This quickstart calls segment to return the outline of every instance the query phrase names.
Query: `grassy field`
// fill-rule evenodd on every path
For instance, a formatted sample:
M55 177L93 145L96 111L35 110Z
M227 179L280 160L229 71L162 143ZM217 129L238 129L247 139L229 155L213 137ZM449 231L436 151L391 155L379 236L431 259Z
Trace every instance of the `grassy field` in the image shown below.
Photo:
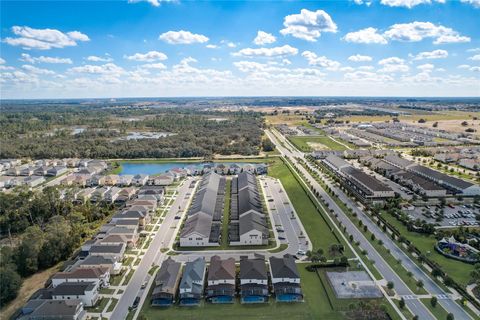
M431 121L452 120L467 120L473 117L480 117L480 113L476 112L450 111L434 112L430 112L418 110L406 110L414 114L409 115L404 115L397 117L402 121L417 121L422 118L426 120L427 122ZM341 117L337 120L350 121L351 123L356 122L377 122L390 120L394 117L390 116L350 116L346 117Z
M328 136L289 136L288 138L290 142L296 146L300 150L304 152L308 152L313 150L311 146L308 143L320 144L324 146L324 149L338 150L342 151L347 149L345 146L334 141Z
M470 272L474 269L473 265L468 264L451 259L449 259L435 251L434 246L436 242L435 237L408 231L406 227L395 218L388 214L383 214L383 217L387 220L399 230L401 234L414 243L417 248L430 259L441 265L443 270L451 277L461 285L466 286L470 278Z
M322 319L335 320L345 319L345 314L340 310L346 310L349 304L353 300L339 300L334 297L331 290L325 290L325 284L315 272L308 272L303 264L299 264L298 267L300 273L305 302L292 304L276 303L272 297L269 303L260 305L242 305L237 300L234 304L224 305L214 305L203 302L201 306L193 308L183 308L176 306L164 309L150 307L149 301L150 301L151 290L140 313L148 319L182 319L186 320L193 319L198 320L225 319L233 320L248 319L260 319L264 320L275 319L303 320L306 319ZM400 318L395 314L391 313L392 319L396 320ZM380 299L379 301L385 304L384 300ZM388 305L387 310L391 310Z
M269 175L279 179L282 183L297 213L301 220L304 227L312 242L313 248L315 250L322 248L327 254L329 245L336 243L340 243L335 236L330 228L317 210L314 204L307 195L305 191L285 164L279 158L269 169ZM345 254L350 257L353 257L352 253L348 250L348 246L344 244L346 248Z

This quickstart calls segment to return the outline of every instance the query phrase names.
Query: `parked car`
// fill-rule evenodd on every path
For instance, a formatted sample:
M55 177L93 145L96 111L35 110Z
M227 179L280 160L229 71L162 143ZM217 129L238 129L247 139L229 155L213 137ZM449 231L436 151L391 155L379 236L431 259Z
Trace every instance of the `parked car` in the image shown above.
M137 296L134 301L132 305L132 309L136 309L139 305L140 301L140 297L138 296Z
M297 254L302 256L307 254L306 253L304 250L299 250L298 249Z
M286 240L286 238L285 237L281 237L281 236L277 238L280 240Z

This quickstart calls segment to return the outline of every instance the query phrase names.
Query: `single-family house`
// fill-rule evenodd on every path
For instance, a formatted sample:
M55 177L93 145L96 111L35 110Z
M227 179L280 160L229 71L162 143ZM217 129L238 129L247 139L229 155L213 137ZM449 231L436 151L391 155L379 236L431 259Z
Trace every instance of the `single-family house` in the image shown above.
M291 255L287 254L282 258L270 257L269 261L271 278L274 291L277 302L296 302L303 301L303 295L300 284L300 276L295 262L295 258Z
M203 257L200 257L195 260L186 263L182 278L180 282L179 289L180 306L194 306L199 304L200 300L203 296L204 285L205 277L205 261Z
M249 304L250 303L264 303L268 301L268 276L264 258L259 256L251 259L243 255L240 260L240 289L241 303Z
M154 288L152 293L151 300L151 305L154 306L165 307L174 304L176 300L176 296L181 276L181 263L175 261L169 256L162 264L155 278Z
M235 258L222 259L216 255L211 257L208 272L206 294L207 301L214 303L233 303L235 294L235 281L236 275Z

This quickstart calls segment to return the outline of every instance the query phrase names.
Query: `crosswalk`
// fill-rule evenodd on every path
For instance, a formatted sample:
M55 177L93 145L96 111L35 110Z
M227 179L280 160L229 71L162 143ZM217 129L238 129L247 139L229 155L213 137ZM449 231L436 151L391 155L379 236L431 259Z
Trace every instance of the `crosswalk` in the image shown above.
M415 300L423 297L420 296L420 297L416 295L401 295L400 297L404 299L405 300ZM433 295L439 300L447 300L451 299L449 295L445 294L439 294L437 295Z

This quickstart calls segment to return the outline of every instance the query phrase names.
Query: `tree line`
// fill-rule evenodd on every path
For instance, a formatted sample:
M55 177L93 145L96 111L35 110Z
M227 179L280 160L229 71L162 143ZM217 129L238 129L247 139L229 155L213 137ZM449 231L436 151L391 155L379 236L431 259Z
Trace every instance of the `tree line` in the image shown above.
M41 192L35 192L23 190L6 194L0 193L0 225L2 238L8 243L6 239L11 238L11 244L3 246L0 251L0 307L15 298L22 283L22 278L27 277L39 271L50 267L69 258L85 239L90 237L106 218L113 213L113 207L101 205L84 204L74 205L68 195L61 199L59 191L55 188L50 187Z

